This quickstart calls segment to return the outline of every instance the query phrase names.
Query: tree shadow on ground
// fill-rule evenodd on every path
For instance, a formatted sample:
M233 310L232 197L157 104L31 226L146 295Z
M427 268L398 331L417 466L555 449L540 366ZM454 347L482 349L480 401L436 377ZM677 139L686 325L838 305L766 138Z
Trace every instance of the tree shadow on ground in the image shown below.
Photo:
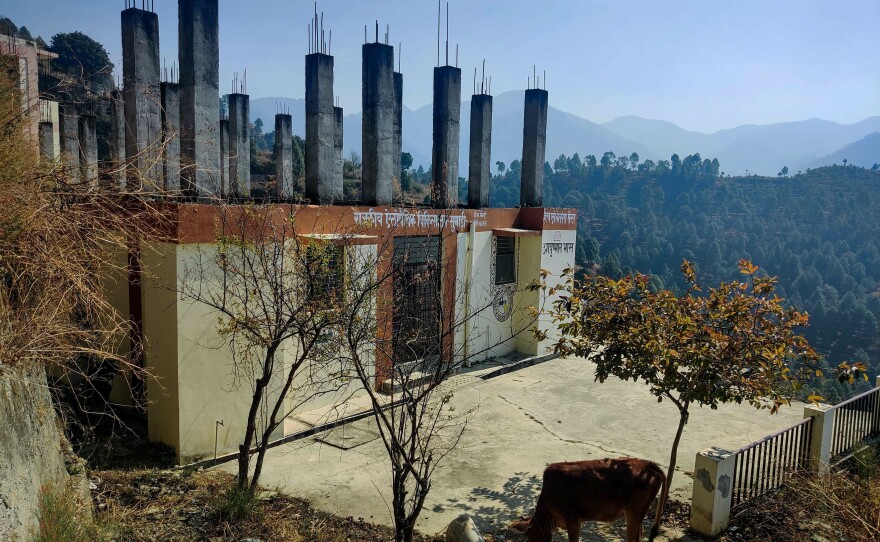
M472 519L481 533L505 533L504 539L513 542L524 541L525 537L508 529L508 525L522 516L532 514L542 485L541 477L527 473L516 473L505 482L501 490L495 490L484 487L474 487L466 499L447 499L446 503L434 505L432 511L436 513L451 511L468 514ZM581 530L581 542L626 542L626 521L622 518L612 523L585 522ZM670 520L677 503L668 502L664 516L664 521L658 541L678 542L691 542L695 539L672 525ZM649 532L654 518L656 500L644 520L644 537ZM568 540L563 531L558 531L554 537L554 542Z
M473 488L466 500L452 498L443 503L435 505L432 509L436 514L452 510L468 514L473 520L481 532L489 532L503 529L522 515L527 515L533 512L542 483L541 477L527 473L516 473L505 482L501 490L479 487Z

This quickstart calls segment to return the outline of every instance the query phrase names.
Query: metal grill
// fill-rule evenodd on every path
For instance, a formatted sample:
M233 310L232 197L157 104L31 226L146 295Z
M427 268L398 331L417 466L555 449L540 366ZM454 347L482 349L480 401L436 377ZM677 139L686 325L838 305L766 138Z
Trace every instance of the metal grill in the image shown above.
M440 285L439 258L440 243L438 237L403 237L395 239L395 259L393 329L393 343L395 362L399 364L436 357L439 353L440 331Z
M807 418L797 424L768 436L741 449L735 453L734 476L732 483L732 503L733 507L778 488L799 471L805 469L807 465L813 418Z
M832 432L831 453L832 462L840 462L851 456L854 449L858 443L880 436L880 387L874 389L834 406L834 420Z

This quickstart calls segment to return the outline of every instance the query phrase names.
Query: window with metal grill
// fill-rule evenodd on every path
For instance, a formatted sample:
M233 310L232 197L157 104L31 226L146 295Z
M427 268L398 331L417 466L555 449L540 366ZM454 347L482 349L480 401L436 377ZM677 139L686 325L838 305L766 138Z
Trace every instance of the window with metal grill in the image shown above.
M306 247L306 264L310 270L307 274L310 299L314 301L331 302L339 298L343 288L343 248L333 244L313 244Z
M496 285L503 284L508 284L516 282L515 243L516 239L512 237L496 237L495 273L494 282Z

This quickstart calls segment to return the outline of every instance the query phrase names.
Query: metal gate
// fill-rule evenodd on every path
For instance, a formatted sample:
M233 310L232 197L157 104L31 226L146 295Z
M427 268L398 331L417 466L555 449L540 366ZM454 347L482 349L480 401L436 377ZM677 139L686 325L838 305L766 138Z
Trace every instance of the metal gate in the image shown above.
M436 236L395 237L394 254L394 286L393 341L394 356L396 364L433 359L439 355L440 343L440 314L441 309L440 268L440 238Z

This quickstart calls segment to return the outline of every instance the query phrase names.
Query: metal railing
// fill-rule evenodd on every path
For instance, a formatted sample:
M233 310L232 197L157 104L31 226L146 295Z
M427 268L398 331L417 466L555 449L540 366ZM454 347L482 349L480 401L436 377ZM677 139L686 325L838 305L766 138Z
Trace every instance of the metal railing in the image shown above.
M780 487L793 475L807 467L808 457L811 438L813 418L806 418L795 425L772 434L735 452L734 469L732 484L732 506L735 507L747 501Z
M850 457L857 444L880 436L880 388L875 388L867 392L834 406L835 410L831 441L831 457L832 463L838 463Z

